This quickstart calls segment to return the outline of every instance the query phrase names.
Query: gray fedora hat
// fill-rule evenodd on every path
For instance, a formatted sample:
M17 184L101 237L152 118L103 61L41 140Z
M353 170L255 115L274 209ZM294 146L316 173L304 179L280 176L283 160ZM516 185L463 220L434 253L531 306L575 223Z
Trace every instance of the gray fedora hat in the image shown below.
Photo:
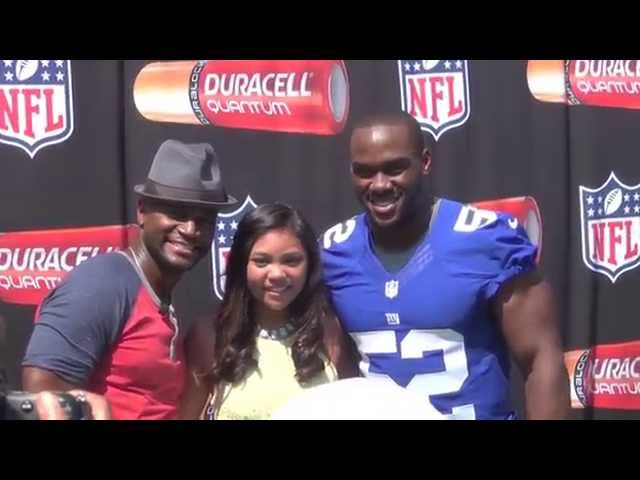
M135 186L134 191L141 196L174 202L216 207L236 204L237 200L232 196L227 194L222 182L218 158L212 146L206 143L198 144L186 144L176 140L166 140L159 148L153 160L146 182Z

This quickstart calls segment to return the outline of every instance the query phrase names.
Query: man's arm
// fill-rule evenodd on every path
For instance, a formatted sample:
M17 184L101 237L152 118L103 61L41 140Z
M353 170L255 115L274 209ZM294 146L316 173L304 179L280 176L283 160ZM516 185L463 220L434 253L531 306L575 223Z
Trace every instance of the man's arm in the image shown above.
M120 335L138 291L139 279L124 257L114 254L97 257L76 267L62 283L48 295L40 306L37 319L22 362L23 372L23 389L33 392L52 390L62 391L86 387L95 368L101 361L106 351L116 342Z
M76 385L66 381L57 375L44 369L35 367L24 367L22 371L22 382L23 390L32 393L37 393L45 390L62 392L85 387L82 385Z
M519 366L525 380L526 415L528 419L562 419L567 416L570 404L568 375L564 364L562 346L558 326L554 299L550 286L536 271L512 279L501 288L494 302L494 309L511 352Z
M214 333L212 318L201 318L193 325L185 342L185 349L188 372L184 391L181 401L179 419L199 419L205 407L206 402L212 389L203 376L213 365Z

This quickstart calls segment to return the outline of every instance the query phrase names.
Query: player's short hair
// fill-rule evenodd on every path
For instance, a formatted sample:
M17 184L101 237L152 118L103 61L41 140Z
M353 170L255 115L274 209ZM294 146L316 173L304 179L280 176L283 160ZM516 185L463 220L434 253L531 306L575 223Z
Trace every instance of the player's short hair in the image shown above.
M380 125L395 125L402 124L406 125L410 132L417 152L421 154L425 147L431 147L425 143L425 139L418 122L413 116L403 111L399 110L397 111L390 111L371 113L363 117L355 122L353 127L352 132L360 128L369 128Z

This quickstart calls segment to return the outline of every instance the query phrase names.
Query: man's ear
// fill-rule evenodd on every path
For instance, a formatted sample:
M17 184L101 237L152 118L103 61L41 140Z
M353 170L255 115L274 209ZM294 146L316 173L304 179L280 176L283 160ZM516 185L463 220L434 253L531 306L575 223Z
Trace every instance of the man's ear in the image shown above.
M145 208L144 200L140 198L137 202L137 221L138 225L142 228L144 224Z
M427 147L425 147L422 152L422 174L426 176L430 173L431 169L431 153Z

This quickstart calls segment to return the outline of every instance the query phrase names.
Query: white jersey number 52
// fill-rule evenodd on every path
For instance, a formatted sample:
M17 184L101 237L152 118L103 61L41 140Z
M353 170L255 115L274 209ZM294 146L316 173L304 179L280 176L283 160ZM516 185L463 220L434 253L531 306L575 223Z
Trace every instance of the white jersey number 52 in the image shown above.
M449 329L434 329L432 330L411 330L400 343L400 353L402 359L417 359L422 358L424 353L439 351L443 353L444 370L440 372L417 374L412 378L406 388L422 395L428 396L455 392L459 390L468 376L467 359L464 344L464 337L456 331ZM389 377L385 375L369 371L370 362L367 355L378 354L392 354L397 352L396 332L389 330L384 331L356 332L351 334L363 356L360 367L364 376ZM473 404L452 407L452 413L446 416L453 419L475 420L475 410Z

